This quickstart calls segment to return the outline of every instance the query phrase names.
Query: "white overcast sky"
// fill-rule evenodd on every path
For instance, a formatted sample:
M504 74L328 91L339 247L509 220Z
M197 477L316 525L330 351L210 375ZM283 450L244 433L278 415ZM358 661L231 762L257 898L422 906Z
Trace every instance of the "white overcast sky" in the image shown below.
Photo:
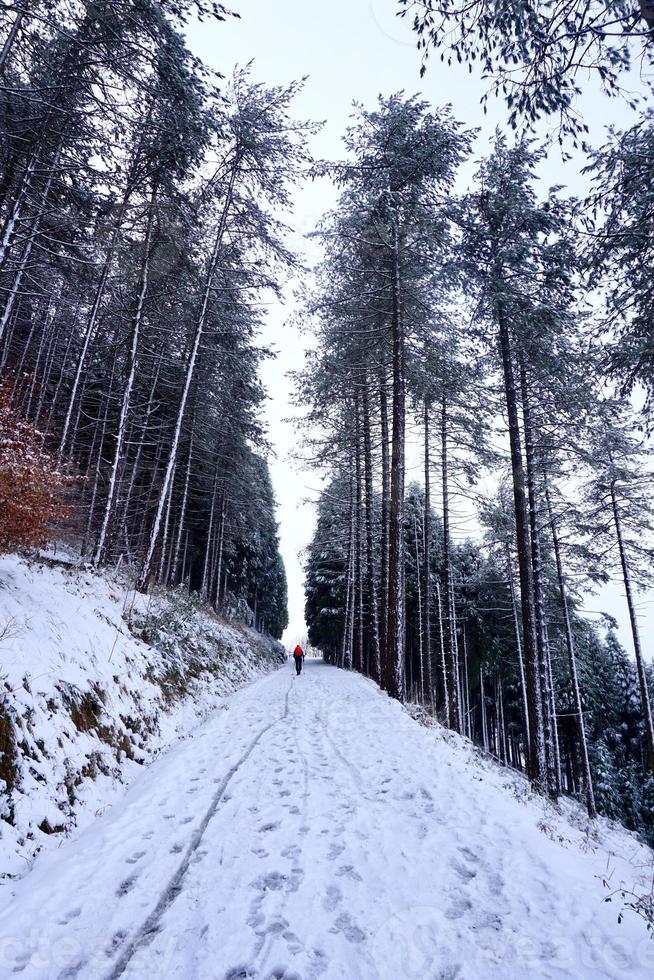
M284 84L308 75L306 83L296 102L296 116L326 123L311 145L316 157L334 159L343 156L341 140L355 101L371 105L379 95L403 90L409 95L417 93L434 105L452 104L455 115L469 127L481 129L475 148L476 156L484 154L496 126L503 124L506 116L503 104L491 100L487 117L483 115L479 102L488 84L462 66L449 67L432 58L425 78L419 79L420 60L408 25L395 17L396 0L233 0L241 20L191 25L188 34L190 46L208 65L228 76L237 64L243 66L253 60L252 78L270 84ZM307 339L288 321L293 311L290 302L270 308L263 340L276 348L279 357L266 362L261 373L270 397L266 415L275 456L270 465L278 503L281 545L288 576L290 625L284 640L292 645L304 634L303 553L311 537L319 479L289 459L298 440L292 421L294 397L287 372L302 370ZM313 230L319 217L334 204L334 191L327 182L307 183L297 191L295 213L287 219L299 235L295 237L309 262L315 257L315 248L301 236ZM602 143L607 124L627 125L630 115L624 104L601 95L591 79L581 107L593 144ZM541 172L547 184L564 184L572 194L582 194L587 184L579 174L581 158L564 164L555 150ZM623 591L617 583L587 601L588 611L605 609L618 619L622 641L631 650ZM654 629L654 601L641 596L642 633L647 656L651 658ZM468 182L475 166L472 161L462 173L461 184Z

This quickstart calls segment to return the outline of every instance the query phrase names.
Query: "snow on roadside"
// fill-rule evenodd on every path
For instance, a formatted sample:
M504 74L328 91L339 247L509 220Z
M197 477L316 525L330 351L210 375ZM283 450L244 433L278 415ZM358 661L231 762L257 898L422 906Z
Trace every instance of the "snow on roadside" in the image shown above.
M71 828L87 824L121 794L142 765L189 732L221 704L226 695L265 672L276 668L286 659L282 646L240 625L224 623L181 591L148 597L132 592L118 575L98 574L88 569L46 559L31 561L15 556L1 556L0 561L0 876L23 874L42 847L56 845Z
M432 734L437 749L448 767L454 767L457 779L479 784L477 788L480 795L495 794L498 800L505 796L507 810L507 826L511 825L508 814L517 802L524 813L525 822L558 847L563 867L567 865L566 854L574 863L575 855L586 855L595 865L594 884L614 911L616 923L636 919L640 921L648 962L654 965L654 852L638 835L618 822L602 816L590 821L584 804L565 795L554 801L534 791L525 775L501 764L495 756L485 752L466 738L442 726L420 706L408 703L402 710Z

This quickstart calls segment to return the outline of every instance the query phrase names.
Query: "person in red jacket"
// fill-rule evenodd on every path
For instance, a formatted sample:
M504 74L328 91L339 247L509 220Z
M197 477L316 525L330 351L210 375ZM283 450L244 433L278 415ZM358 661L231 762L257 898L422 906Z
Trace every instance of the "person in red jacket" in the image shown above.
M301 673L304 656L304 652L301 646L298 644L294 650L293 653L296 669L296 674L298 675Z

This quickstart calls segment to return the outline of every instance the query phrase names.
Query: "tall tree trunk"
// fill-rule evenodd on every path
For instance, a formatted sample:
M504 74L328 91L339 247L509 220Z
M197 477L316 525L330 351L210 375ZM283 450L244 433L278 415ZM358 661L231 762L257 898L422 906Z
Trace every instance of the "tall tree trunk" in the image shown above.
M2 269L9 253L17 226L21 216L21 210L29 191L38 166L38 153L35 149L23 173L19 185L0 230L0 269Z
M443 708L446 726L451 728L450 706L448 672L448 667L445 648L445 637L443 608L440 584L437 577L435 585L437 597L438 613L440 654L441 666L441 677L443 693Z
M520 375L525 444L525 461L531 553L537 650L541 695L546 764L547 768L548 790L551 796L555 798L558 792L556 768L556 753L554 742L553 721L551 707L553 693L550 688L550 679L549 650L546 640L546 633L542 573L542 561L535 476L536 472L535 459L534 436L527 374L524 359L521 355L520 362Z
M194 435L194 426L192 423L189 445L180 512L178 527L172 564L172 579L175 583L178 581L181 546L181 542L185 523L191 472L192 468Z
M406 630L405 626L404 535L405 441L405 345L402 309L399 236L396 228L394 242L392 268L392 286L393 300L392 333L393 390L391 457L390 527L389 544L389 585L385 677L385 687L390 696L402 700L404 696L404 677Z
M160 350L153 372L149 388L148 400L140 430L140 437L137 444L134 460L125 469L130 473L126 491L121 489L120 495L122 500L121 513L118 523L127 526L129 519L129 512L136 480L140 472L141 462L145 447L146 437L150 427L150 419L155 410L155 394L163 360L164 352Z
M365 640L365 627L363 607L363 496L361 454L361 427L359 398L357 394L354 399L355 419L355 484L356 488L355 501L356 525L356 621L357 622L354 667L359 672L366 673L366 665L367 659L364 648Z
M448 700L447 711L448 727L460 732L459 682L456 658L454 627L452 620L452 598L453 594L449 510L449 475L447 398L444 392L441 407L441 457L443 524L443 582L447 612L444 618L444 641L445 659L447 666L447 684Z
M610 487L614 521L628 608L638 676L643 714L648 764L654 774L654 726L646 673L642 652L636 612L626 551L623 537L621 521L614 479Z
M453 655L454 673L457 688L456 699L458 711L458 724L457 731L463 734L463 715L464 707L462 689L462 678L459 651L458 634L458 625L456 611L454 587L453 582L452 583L450 598L450 619L452 626L452 637Z
M502 361L509 432L513 485L523 630L523 643L529 714L529 775L534 785L541 790L547 790L547 768L546 764L542 701L537 646L528 512L518 413L518 405L509 328L502 304L498 302L497 313L499 347Z
M470 706L469 677L468 652L466 623L464 622L462 629L463 657L463 661L462 665L463 671L463 693L465 705L464 714L464 733L468 738L472 739L472 722Z
M485 752L489 752L489 746L488 729L485 697L483 668L480 665L480 700L482 729L482 743Z
M348 670L352 668L355 610L355 512L353 482L353 476L350 481L350 521L346 584L346 606L343 645L343 667Z
M223 239L232 202L237 173L240 166L240 157L237 155L232 167L223 207L209 263L204 285L202 300L196 325L193 342L187 365L185 381L178 408L176 422L163 480L159 495L156 512L138 585L140 591L147 591L151 572L152 562L158 539L165 503L176 462L180 436L192 382L194 377L201 341L205 328L210 298L213 291L213 286Z
M129 181L121 201L116 218L113 225L99 277L96 287L90 312L87 319L73 379L72 387L68 397L68 403L60 440L59 450L62 454L66 449L72 417L76 402L78 390L91 341L95 333L96 326L113 262L122 224L133 188Z
M389 541L390 521L390 470L389 447L388 408L387 386L384 366L382 370L380 386L381 459L382 469L381 504L381 537L380 560L380 633L381 663L381 686L386 687L386 641L387 637L389 582L388 577Z
M425 698L425 680L424 657L423 634L423 606L421 584L421 569L417 522L417 518L414 516L415 559L416 567L417 606L418 618L418 683L420 702L424 704Z
M137 294L132 314L127 362L125 372L126 378L114 448L108 491L103 517L94 557L95 567L106 560L107 535L113 516L118 474L122 461L123 449L132 393L137 371L137 358L144 307L148 288L152 233L157 193L157 187L152 186L143 246L143 256L141 264Z
M22 6L17 9L15 16L1 50L0 51L0 73L4 72L4 68L12 49L24 20L28 13L28 0L23 0Z
M374 498L369 396L368 379L364 376L362 394L363 412L364 448L366 541L367 577L367 603L370 658L370 674L373 680L379 683L381 678L381 661L380 642L374 553Z
M507 543L507 567L514 627L518 661L520 680L523 711L525 731L525 741L527 749L527 758L529 753L529 715L524 663L517 606L516 600L510 549Z
M424 646L425 650L427 683L429 690L429 699L432 712L434 708L434 686L431 629L431 485L430 462L430 409L429 402L425 399L424 412L424 481L425 485L424 498L423 531L423 569L424 617Z
M224 545L226 521L227 509L227 500L223 491L221 510L220 523L220 530L218 546L218 552L216 566L216 581L214 605L217 610L220 598L220 586L224 552Z
M27 267L34 243L37 238L42 215L42 211L36 215L31 232L24 245L21 257L8 290L0 319L0 340L4 335L7 327L17 298L19 294L21 283ZM41 194L41 209L46 207L54 177L55 169L58 165L61 149L61 140L54 156L49 175L44 189Z
M218 485L218 474L216 468L213 479L209 523L207 532L201 589L201 593L204 599L208 599L209 595L210 557L213 535Z
M549 709L551 721L553 763L554 775L554 783L558 795L561 791L562 781L560 751L558 727L556 704L556 696L553 673L551 651L548 629L546 623L545 628L545 642L547 673L549 704Z

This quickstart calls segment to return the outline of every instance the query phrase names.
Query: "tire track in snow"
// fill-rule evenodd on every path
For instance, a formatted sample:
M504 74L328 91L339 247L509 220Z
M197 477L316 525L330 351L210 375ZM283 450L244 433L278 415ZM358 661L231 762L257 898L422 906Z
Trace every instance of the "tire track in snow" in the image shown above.
M182 890L182 884L193 856L197 850L206 830L218 807L231 780L250 756L264 735L272 728L288 717L289 711L289 698L292 687L292 682L285 696L284 710L281 715L263 727L252 740L244 753L228 771L216 791L199 825L194 831L184 856L176 871L161 895L158 902L145 921L132 937L107 975L105 980L118 980L124 973L136 952L150 941L157 934L162 916L173 903Z

